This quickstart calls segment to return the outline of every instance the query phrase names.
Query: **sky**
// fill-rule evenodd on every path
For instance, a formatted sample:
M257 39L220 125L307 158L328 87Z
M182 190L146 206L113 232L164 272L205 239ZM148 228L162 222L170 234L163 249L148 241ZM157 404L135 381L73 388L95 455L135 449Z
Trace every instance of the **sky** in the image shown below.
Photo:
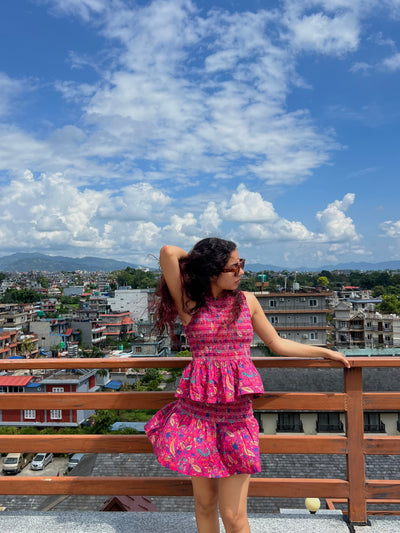
M255 262L283 267L333 265L340 262L400 260L400 186L399 171L400 107L400 0L153 0L2 0L0 7L0 257L17 252L39 252L52 255L107 257L151 267L162 244L175 244L188 251L198 239L214 235L235 241L248 266Z

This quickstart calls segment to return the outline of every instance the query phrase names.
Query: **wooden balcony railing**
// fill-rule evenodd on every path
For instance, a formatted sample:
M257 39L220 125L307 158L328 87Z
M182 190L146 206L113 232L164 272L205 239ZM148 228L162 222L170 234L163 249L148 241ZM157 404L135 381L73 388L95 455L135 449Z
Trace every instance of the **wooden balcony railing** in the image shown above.
M400 436L363 436L363 411L400 411L400 392L363 392L362 368L381 367L391 368L400 367L400 357L377 357L373 358L349 358L351 369L344 369L344 392L310 393L267 392L254 401L254 409L280 411L326 411L346 412L346 432L344 436L332 435L261 435L260 448L262 454L344 454L347 458L347 479L252 478L248 495L254 497L315 497L348 501L349 521L355 524L367 524L367 500L400 500L400 480L365 479L365 455L400 455ZM181 496L192 494L190 479L182 477L82 477L76 476L54 477L0 477L0 494L24 495L79 494L110 495ZM102 392L98 393L0 393L1 409L158 409L173 399L173 392ZM152 453L152 446L145 435L61 435L0 435L0 449L2 453L36 451L62 453ZM64 368L170 368L184 367L190 360L185 358L69 359L0 360L0 370ZM260 357L253 359L257 367L344 368L337 363L328 360Z

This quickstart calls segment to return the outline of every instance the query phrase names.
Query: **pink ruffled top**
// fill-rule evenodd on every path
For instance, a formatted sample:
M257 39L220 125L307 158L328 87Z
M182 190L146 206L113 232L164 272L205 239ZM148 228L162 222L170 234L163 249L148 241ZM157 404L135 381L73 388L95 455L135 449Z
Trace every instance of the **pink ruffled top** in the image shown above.
M184 371L175 396L179 398L187 398L194 401L212 404L233 402L246 395L259 395L263 393L263 386L262 381L250 357L250 345L253 335L253 330L250 312L244 294L242 294L242 307L240 315L233 324L229 324L230 311L233 304L233 296L229 293L219 299L207 298L206 305L195 314L188 325L184 328L192 354L192 360Z

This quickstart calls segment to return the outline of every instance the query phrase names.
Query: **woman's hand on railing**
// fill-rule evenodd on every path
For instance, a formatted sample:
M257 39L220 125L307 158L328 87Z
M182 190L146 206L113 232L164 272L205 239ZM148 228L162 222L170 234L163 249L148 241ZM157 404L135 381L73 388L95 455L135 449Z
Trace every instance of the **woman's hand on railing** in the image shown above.
M345 368L351 368L351 365L347 358L341 353L330 350L329 351L330 353L328 357L327 358L332 360L337 361L343 364Z

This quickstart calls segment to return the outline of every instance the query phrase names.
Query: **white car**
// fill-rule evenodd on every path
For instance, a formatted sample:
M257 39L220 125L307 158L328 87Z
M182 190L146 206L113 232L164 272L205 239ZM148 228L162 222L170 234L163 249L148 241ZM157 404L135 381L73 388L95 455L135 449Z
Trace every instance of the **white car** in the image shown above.
M31 465L31 469L34 470L41 470L46 466L53 461L53 453L40 453L36 454L32 461Z

